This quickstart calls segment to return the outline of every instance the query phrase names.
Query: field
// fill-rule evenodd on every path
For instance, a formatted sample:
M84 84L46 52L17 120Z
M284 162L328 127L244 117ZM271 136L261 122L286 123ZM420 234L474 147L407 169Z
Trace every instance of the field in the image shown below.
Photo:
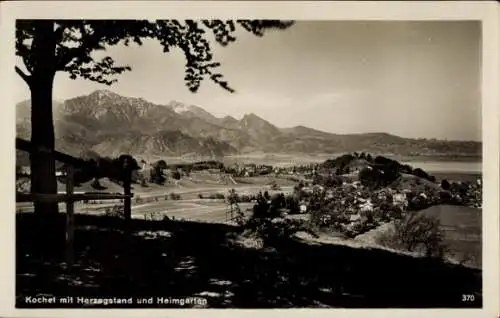
M223 223L227 221L226 214L230 209L224 199L208 199L207 197L217 194L227 195L230 189L234 189L240 194L256 194L260 191L267 191L271 194L278 192L291 192L296 182L283 178L271 178L266 176L237 179L242 183L232 184L220 184L213 182L213 178L206 173L192 173L189 179L180 181L175 184L167 184L163 186L152 184L145 187L135 184L132 190L134 194L132 209L132 218L156 217L160 218L165 215L171 218ZM119 203L118 201L111 201L107 200L94 203L88 203L76 202L75 207L76 213L102 214L107 209ZM107 179L102 179L100 183L105 187L105 192L121 192L122 188ZM32 212L32 203L17 203L17 212ZM79 187L75 188L75 192L95 192L96 190L91 187L89 181ZM274 180L280 187L280 191L273 191L268 184ZM170 196L173 193L179 195L180 200L172 200ZM250 208L250 204L239 204L242 209ZM59 190L64 191L66 185L59 183ZM65 211L65 205L60 203L60 211Z
M436 217L441 221L441 226L445 233L445 242L448 246L452 254L450 257L465 264L481 268L482 264L482 210L467 207L443 205L437 205L429 208L420 212L426 215Z

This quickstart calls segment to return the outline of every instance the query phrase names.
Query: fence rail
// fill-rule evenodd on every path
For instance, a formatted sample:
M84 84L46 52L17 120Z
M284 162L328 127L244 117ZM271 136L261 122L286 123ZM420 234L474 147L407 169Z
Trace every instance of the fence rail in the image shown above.
M55 203L72 201L99 200L106 200L123 199L132 198L134 194L127 195L123 194L105 193L91 193L65 194L44 194L22 193L16 193L16 202L20 203L23 202L34 202Z
M131 192L131 172L124 174L123 183L124 193L74 193L74 168L89 166L87 161L56 151L50 151L56 160L68 164L66 175L66 194L16 193L16 202L36 202L53 203L66 202L66 258L68 266L72 266L74 262L74 250L73 246L74 236L74 201L97 200L107 200L124 199L124 216L126 220L131 220L131 199L133 195ZM16 148L20 150L32 153L47 150L36 147L26 140L20 138L16 138Z

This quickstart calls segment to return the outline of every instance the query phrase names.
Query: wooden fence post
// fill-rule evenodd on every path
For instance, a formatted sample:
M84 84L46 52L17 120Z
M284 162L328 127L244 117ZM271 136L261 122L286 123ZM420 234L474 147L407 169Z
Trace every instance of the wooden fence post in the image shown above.
M72 196L74 192L74 171L73 166L69 165L67 169L66 180L66 193L68 196L66 203L66 259L68 266L72 266L74 262L74 207L74 202Z
M131 217L131 171L127 169L124 174L123 184L124 192L124 193L127 197L124 198L124 216L126 223L130 223Z

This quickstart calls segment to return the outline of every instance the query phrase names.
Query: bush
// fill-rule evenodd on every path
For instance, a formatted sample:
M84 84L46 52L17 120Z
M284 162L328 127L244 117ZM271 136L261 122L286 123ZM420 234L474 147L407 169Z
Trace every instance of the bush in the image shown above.
M448 181L449 180L443 179L441 182L441 188L444 190L450 190L451 185L450 184Z
M124 218L124 209L123 205L114 205L114 206L110 208L106 208L105 212L105 216L112 217Z
M164 175L163 176L163 171L160 166L156 166L151 170L150 175L150 182L153 183L160 185L162 185L165 183L166 179Z
M381 187L384 185L383 178L383 174L379 169L369 168L365 168L360 171L359 176L359 180L362 185L368 188L372 189L376 189Z
M263 241L263 245L267 247L276 246L290 239L298 232L305 232L316 238L319 237L314 230L310 227L306 221L282 218L281 216L276 218L250 218L243 226L247 231L255 235Z
M203 194L199 193L201 194L198 194L199 199L204 199L204 198Z
M94 189L99 190L103 190L107 188L103 186L100 183L98 178L94 178L93 181L92 181L90 186Z
M215 199L213 200L217 199L218 200L225 199L225 195L221 193L214 193L216 194L212 194L207 197L210 199Z
M321 185L328 188L339 186L343 185L343 180L340 176L336 175L331 175L325 176L319 175L315 175L312 182L313 185Z
M180 180L181 179L181 175L179 171L176 171L172 172L172 178L176 180Z
M282 194L274 195L270 203L261 192L257 197L257 203L253 206L252 214L249 219L240 223L244 230L255 235L262 240L264 246L276 246L288 239L298 232L305 232L315 237L318 235L311 229L311 223L301 220L288 219L283 217L283 209L286 205L286 197Z
M423 215L422 213L409 213L400 220L394 221L394 228L384 233L376 239L379 244L394 248L406 250L412 252L422 250L427 257L442 258L447 250L444 240L444 234L440 228L440 223L438 218Z
M170 199L173 200L179 200L181 199L181 195L179 194L177 194L173 192L171 193L170 194Z
M436 179L435 177L430 175L420 168L415 168L417 169L414 169L412 174L420 178L428 180L435 183Z
M451 195L448 191L440 191L439 193L440 199L440 203L443 204L451 204L453 203L453 199Z
M254 198L255 197L248 195L246 195L242 194L244 195L239 195L239 201L237 202L244 203L250 203Z

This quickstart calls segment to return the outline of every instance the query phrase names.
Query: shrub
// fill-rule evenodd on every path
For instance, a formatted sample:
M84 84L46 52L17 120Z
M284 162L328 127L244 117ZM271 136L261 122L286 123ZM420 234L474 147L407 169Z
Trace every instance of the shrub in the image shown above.
M216 199L218 200L225 199L225 195L222 193L214 193L216 194L212 194L207 197L210 199Z
M285 205L286 209L288 209L289 214L296 214L300 213L300 208L299 201L297 197L293 195L289 195L285 197Z
M407 165L402 165L400 168L400 172L402 173L409 174L413 174L413 168L411 166Z
M412 174L420 178L428 180L435 183L436 179L435 177L430 175L420 168L417 168L413 170Z
M244 195L239 195L239 201L237 202L250 203L252 201L253 197L253 196L242 194Z
M450 190L451 185L450 184L448 180L444 179L441 182L441 188L444 190Z
M314 230L310 227L306 221L282 218L281 216L276 218L252 218L243 225L246 230L254 234L263 241L263 246L276 246L288 240L299 232L305 232L317 238L318 236Z
M360 171L359 176L359 180L362 185L368 188L372 189L376 189L382 186L383 185L382 180L383 178L382 173L380 170L372 168L365 168Z
M199 199L204 199L204 198L203 194L199 193L201 194L198 194Z
M90 186L94 189L99 190L103 190L107 188L103 186L100 183L98 178L94 178L93 181L92 181Z
M105 216L112 217L124 218L124 209L123 205L115 205L110 208L106 208L105 212Z
M165 183L166 179L164 175L163 176L163 171L160 166L155 166L150 172L150 182L153 183L160 185L162 185Z
M448 191L441 191L439 192L440 202L442 204L451 204L453 203L453 199L451 195Z
M240 224L246 232L256 235L261 240L265 246L276 246L288 239L298 232L306 232L317 238L317 234L311 229L311 224L303 220L295 220L284 218L282 214L284 205L286 207L286 199L284 195L280 194L273 196L270 203L261 192L257 197L257 202L254 206L250 218L245 221L243 220Z
M181 195L173 192L171 193L170 194L170 199L173 200L179 200L181 199Z
M172 178L176 180L180 180L181 179L181 175L179 171L176 171L172 172Z
M440 228L440 223L438 218L423 215L422 213L410 213L401 219L394 222L394 228L384 233L376 239L379 244L394 248L404 249L411 252L422 250L427 257L442 258L447 250L444 240L444 234Z

